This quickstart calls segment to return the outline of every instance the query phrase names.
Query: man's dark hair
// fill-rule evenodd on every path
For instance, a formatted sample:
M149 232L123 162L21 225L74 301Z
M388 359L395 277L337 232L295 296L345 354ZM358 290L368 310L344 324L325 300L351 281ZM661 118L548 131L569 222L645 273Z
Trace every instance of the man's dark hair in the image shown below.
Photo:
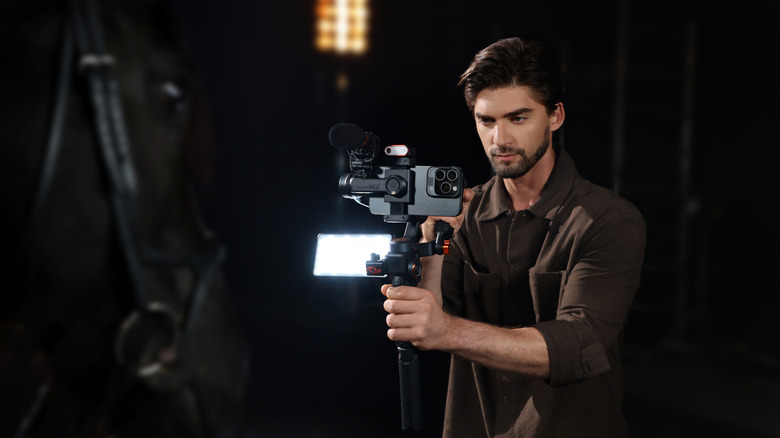
M531 96L546 107L548 114L553 112L563 97L562 73L560 65L555 57L542 41L536 40L515 38L500 39L477 53L468 68L460 77L459 85L463 85L465 98L469 109L473 112L477 96L482 90L500 88L510 86L528 86L531 90Z

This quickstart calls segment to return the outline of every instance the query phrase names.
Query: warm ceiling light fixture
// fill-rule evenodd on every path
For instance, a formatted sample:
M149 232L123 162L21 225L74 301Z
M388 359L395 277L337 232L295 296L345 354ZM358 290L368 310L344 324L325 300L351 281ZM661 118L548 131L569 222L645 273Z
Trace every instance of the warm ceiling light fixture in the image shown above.
M368 14L368 0L317 0L316 13L316 33L315 44L317 49L324 52L335 52L341 54L362 54L367 50Z

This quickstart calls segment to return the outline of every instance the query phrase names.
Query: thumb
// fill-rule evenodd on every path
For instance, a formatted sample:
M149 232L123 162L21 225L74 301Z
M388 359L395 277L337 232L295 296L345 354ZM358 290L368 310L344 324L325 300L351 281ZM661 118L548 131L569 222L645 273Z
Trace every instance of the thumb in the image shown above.
M474 191L470 188L465 188L463 191L463 199L464 203L468 203L469 202L473 199L474 195Z

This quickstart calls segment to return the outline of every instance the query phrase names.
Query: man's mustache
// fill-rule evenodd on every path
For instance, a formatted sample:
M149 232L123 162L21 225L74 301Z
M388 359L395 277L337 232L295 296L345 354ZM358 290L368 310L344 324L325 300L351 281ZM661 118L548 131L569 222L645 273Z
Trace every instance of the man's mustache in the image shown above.
M519 147L507 146L492 146L489 151L491 156L512 154L519 155L523 157L527 157L526 156L525 150Z

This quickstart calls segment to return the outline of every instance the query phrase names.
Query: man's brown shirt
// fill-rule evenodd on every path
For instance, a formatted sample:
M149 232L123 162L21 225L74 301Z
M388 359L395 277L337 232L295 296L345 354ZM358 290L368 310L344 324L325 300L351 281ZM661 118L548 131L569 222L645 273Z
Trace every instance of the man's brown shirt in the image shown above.
M620 340L627 313L638 287L645 246L645 223L637 209L621 197L580 177L569 155L561 148L551 175L537 202L526 211L514 212L503 182L498 176L476 188L462 227L453 239L450 253L444 260L442 291L445 310L454 315L503 327L534 326L541 332L548 346L551 370L549 380L531 379L515 374L487 368L453 355L451 364L444 430L445 437L617 437L628 436L620 406L623 390L623 380L620 359Z

